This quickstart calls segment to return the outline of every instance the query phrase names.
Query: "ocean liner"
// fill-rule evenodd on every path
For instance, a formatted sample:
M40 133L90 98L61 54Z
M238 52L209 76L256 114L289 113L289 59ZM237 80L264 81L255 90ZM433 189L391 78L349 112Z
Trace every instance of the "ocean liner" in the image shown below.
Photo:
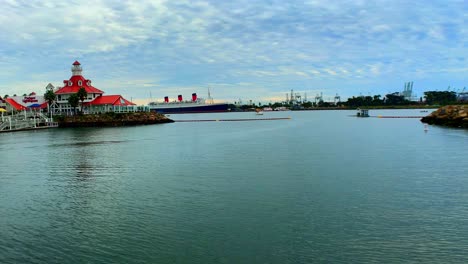
M150 102L148 105L151 111L153 111L165 114L182 113L198 113L221 112L225 112L229 111L229 105L226 103L214 103L211 97L207 100L202 98L198 98L196 93L193 93L190 101L184 101L182 95L178 95L177 100L170 102L168 96L164 96L164 102Z

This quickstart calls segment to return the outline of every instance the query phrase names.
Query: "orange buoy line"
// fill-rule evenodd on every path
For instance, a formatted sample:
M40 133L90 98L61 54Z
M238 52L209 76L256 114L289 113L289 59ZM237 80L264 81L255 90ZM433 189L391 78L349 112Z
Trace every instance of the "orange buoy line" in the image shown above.
M280 117L276 118L253 118L235 119L207 119L189 120L173 120L176 122L221 122L242 121L259 121L278 120L287 120L292 118L290 117Z

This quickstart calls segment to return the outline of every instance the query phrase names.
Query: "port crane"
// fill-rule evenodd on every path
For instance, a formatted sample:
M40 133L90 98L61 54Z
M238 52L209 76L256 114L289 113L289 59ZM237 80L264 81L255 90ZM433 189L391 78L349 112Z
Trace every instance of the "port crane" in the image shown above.
M322 92L321 93L316 95L315 98L315 103L322 101L323 101Z
M336 105L338 101L339 104L340 100L340 97L337 92L334 98L334 104Z

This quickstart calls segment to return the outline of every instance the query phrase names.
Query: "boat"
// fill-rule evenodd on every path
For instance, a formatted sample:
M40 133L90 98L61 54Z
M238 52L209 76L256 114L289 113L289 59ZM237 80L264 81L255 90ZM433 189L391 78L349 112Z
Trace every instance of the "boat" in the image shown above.
M369 117L369 111L370 110L366 109L357 108L357 117Z
M263 113L262 109L256 109L256 115L263 115Z
M178 95L177 100L170 102L168 96L165 96L163 102L151 102L148 104L149 110L164 114L185 113L200 113L221 112L225 112L230 111L229 104L225 103L214 103L210 96L208 100L202 98L198 98L196 93L193 92L191 101L184 101L182 95Z

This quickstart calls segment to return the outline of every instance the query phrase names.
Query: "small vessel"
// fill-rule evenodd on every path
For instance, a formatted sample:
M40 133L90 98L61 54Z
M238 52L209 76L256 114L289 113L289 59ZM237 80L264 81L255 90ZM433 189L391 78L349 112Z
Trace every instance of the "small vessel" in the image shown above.
M221 112L226 112L230 110L228 103L214 103L210 95L208 101L202 98L198 98L196 93L192 93L192 100L188 101L184 101L182 95L178 95L177 100L170 102L168 96L164 96L164 102L150 102L148 105L150 111L154 111L160 113L166 114L181 113L198 113Z
M356 116L359 117L369 117L369 110L367 109L363 109L359 108L358 107Z
M263 115L263 111L260 109L256 109L256 115Z

